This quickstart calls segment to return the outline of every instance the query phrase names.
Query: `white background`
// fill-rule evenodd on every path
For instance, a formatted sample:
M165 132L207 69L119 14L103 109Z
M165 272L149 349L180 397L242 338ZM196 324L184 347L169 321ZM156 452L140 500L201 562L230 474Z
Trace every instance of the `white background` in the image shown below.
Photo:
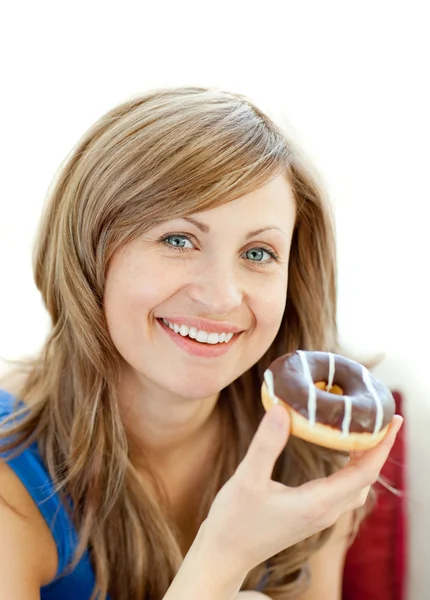
M346 347L364 358L383 351L387 356L375 372L388 384L402 390L406 397L411 529L411 571L408 597L412 600L427 600L430 595L430 571L427 564L430 551L430 447L429 290L429 183L430 96L428 91L430 48L426 2L336 2L282 1L214 2L199 2L18 2L10 3L0 16L1 81L0 304L0 357L15 358L38 350L49 324L31 279L31 252L35 229L52 176L83 132L104 112L130 96L156 86L182 84L215 85L247 94L263 107L285 119L323 175L331 193L337 217L339 268L339 321L341 337Z

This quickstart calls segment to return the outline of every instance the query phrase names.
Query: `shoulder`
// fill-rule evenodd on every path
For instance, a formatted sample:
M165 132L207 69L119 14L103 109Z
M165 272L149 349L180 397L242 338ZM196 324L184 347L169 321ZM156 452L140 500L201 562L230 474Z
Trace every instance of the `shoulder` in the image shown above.
M26 578L32 576L41 587L53 580L57 572L58 560L56 545L50 530L38 507L26 488L18 477L5 461L0 459L0 529L2 533L0 544L0 574L2 565L9 565L6 567L16 572L16 577L20 577L20 570ZM2 581L7 575L2 573Z
M8 452L0 451L0 531L2 532L0 544L0 570L2 564L13 565L16 570L24 567L40 581L40 585L44 585L53 579L56 575L58 563L57 549L53 536L45 518L38 505L34 490L39 483L40 488L46 484L47 475L43 470L31 450L27 449L11 460ZM4 390L0 389L0 423L14 412L17 402L14 396ZM11 560L15 555L17 560ZM5 575L1 573L3 581Z
M347 551L351 542L351 537L354 526L354 514L351 512L342 516L338 521L334 527L331 535L326 543L310 557L309 561L310 581L310 586L300 600L341 600L343 575L344 565Z
M332 564L342 566L348 549L351 543L354 528L355 518L354 510L346 513L338 520L334 526L331 534L327 541L310 559L310 565L321 566L327 570L327 564Z
M2 396L8 395L12 397L15 397L19 395L20 391L26 383L29 374L24 367L20 370L16 370L7 372L3 374L0 379L0 402Z

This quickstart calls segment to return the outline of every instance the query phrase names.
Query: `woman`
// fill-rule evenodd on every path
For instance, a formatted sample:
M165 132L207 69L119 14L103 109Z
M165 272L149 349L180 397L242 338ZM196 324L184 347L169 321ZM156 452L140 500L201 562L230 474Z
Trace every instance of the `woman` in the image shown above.
M288 415L278 406L264 416L259 394L263 371L276 356L298 349L336 350L334 235L328 204L316 178L280 129L244 97L211 89L185 88L157 91L122 104L100 119L86 134L63 167L52 190L40 230L35 257L35 280L52 320L52 330L39 356L18 374L1 397L3 463L0 468L0 582L0 599L110 598L114 600L202 598L218 600L259 596L327 600L339 599L342 567L354 510L362 505L388 454L401 420L397 419L384 443L341 468L341 457L293 438L288 441Z

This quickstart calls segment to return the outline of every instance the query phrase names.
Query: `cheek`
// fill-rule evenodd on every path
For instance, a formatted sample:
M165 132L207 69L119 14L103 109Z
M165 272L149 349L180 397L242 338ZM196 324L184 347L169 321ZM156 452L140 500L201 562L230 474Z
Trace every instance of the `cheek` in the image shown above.
M257 322L257 326L266 330L269 337L273 335L273 332L278 330L285 310L287 293L287 283L284 279L262 287L263 293L259 295L254 307L254 312Z
M133 344L142 342L142 336L147 328L147 323L154 311L179 290L184 279L177 270L168 269L155 260L144 260L130 251L115 256L110 266L107 277L105 290L104 305L109 331L116 344L121 340L121 344L129 343Z
M124 326L136 324L137 321L141 323L147 318L149 313L169 294L168 283L158 276L156 286L151 284L147 274L143 278L136 273L129 277L127 273L123 273L118 277L112 278L106 287L105 300L105 308L107 319L113 324L120 323Z
M247 369L259 360L269 348L275 339L280 327L285 310L287 290L287 282L281 278L275 282L268 282L260 287L258 293L254 294L250 307L254 316L255 322L255 328L246 344L246 361L245 365Z
M148 334L147 324L149 315L156 302L156 294L151 286L142 284L142 280L134 269L128 269L126 265L122 270L118 264L118 269L112 270L108 277L106 285L104 305L107 325L110 337L117 350L124 360L130 364L135 364L138 355L141 351Z

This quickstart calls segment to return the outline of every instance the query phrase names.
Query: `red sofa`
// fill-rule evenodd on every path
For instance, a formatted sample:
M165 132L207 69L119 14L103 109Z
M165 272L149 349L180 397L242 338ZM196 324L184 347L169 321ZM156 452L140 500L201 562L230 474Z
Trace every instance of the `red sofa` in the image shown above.
M382 472L383 477L395 488L403 493L399 497L380 485L376 485L377 501L373 510L363 523L357 536L347 555L344 576L343 600L406 600L407 550L407 527L405 493L405 430L404 425L399 433L389 458ZM397 413L402 414L402 395L398 392L393 392L396 403Z

